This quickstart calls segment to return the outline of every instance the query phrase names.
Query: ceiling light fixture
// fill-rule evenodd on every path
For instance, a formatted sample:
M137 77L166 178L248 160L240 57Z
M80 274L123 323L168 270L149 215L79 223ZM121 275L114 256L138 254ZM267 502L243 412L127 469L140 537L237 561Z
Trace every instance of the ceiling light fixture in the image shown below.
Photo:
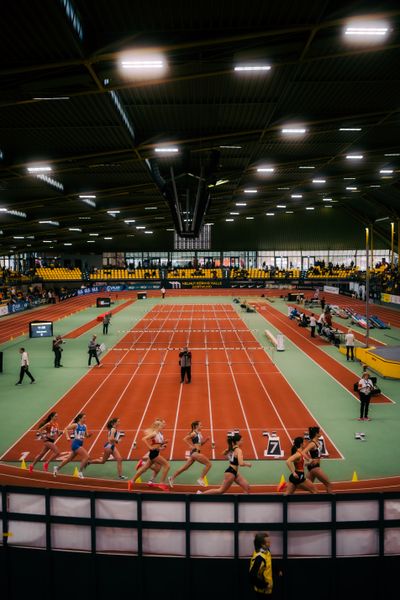
M249 194L254 194L258 193L258 190L254 188L250 188L248 189L244 189L244 193Z
M157 147L153 150L157 153L173 154L179 152L179 148L175 147Z
M364 158L363 155L359 154L348 154L350 155L346 155L346 159L349 160L362 160Z
M262 173L273 173L275 170L275 168L271 167L259 167L258 169L257 167L257 172Z
M234 67L234 71L239 72L263 72L271 70L271 66L266 64L244 64L242 65L238 65Z
M339 128L339 131L349 132L358 131L362 131L362 128L354 127L341 127L343 128Z
M299 199L302 198L302 194L293 194L292 193L291 198L295 199Z
M29 173L40 173L51 172L53 167L44 165L43 166L39 166L33 167L35 166L29 167L27 167L28 174Z
M313 178L312 183L317 184L322 184L326 183L326 179L314 179Z
M301 127L289 127L285 128L282 128L281 131L282 134L291 135L302 135L306 133L307 131L305 128Z

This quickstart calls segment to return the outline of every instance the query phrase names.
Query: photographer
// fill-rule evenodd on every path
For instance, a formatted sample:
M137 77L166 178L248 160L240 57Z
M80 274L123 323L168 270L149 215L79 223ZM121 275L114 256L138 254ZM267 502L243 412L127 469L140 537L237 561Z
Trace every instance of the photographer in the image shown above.
M62 344L65 343L60 335L58 335L53 341L52 345L52 349L54 353L54 367L57 368L64 366L60 364L62 352Z
M374 389L374 384L370 378L370 374L366 371L364 371L362 377L359 381L358 386L359 395L360 399L360 416L357 420L364 421L368 421L372 420L368 417L368 413L371 396Z
M182 351L179 354L179 364L181 368L181 384L184 383L185 377L185 373L187 378L187 383L191 383L191 360L192 356L190 350L189 352L188 347L184 347Z

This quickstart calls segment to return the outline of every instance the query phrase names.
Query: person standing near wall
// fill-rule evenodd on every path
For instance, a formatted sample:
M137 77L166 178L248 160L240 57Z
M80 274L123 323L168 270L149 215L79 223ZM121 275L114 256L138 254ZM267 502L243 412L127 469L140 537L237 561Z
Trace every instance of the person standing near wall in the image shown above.
M316 321L316 319L314 313L312 313L310 317L310 323L311 337L315 338Z
M191 351L189 351L188 347L184 347L182 351L179 354L179 362L181 369L181 385L185 381L185 374L187 379L187 383L191 383L191 364L192 356Z
M259 532L255 534L254 541L254 551L250 559L249 574L249 581L253 593L253 597L261 599L267 595L271 596L273 591L272 557L270 550L270 540L268 532Z
M21 355L21 362L19 380L15 385L19 385L22 384L23 379L25 375L29 375L28 376L31 380L31 384L35 383L35 379L32 375L29 370L29 357L28 353L23 346L19 350L19 351Z
M161 291L162 299L164 299L165 298L166 290L163 286L160 291Z

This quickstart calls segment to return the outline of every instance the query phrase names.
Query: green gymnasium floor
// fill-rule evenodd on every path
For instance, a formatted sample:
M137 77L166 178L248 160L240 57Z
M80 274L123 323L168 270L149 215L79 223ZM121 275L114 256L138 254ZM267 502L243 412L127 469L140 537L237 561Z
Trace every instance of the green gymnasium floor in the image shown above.
M373 421L364 423L356 421L359 405L355 398L289 340L285 338L285 352L278 353L269 346L264 334L266 328L277 334L276 329L258 313L245 313L228 297L210 296L165 298L164 304L227 303L233 306L303 401L333 441L344 457L340 460L323 460L323 466L332 481L350 481L354 470L360 479L399 475L400 469L399 427L400 423L400 382L378 379L378 384L384 393L396 403L390 404L372 404L370 411ZM4 354L4 372L0 376L0 451L1 455L28 429L79 379L87 373L87 342L94 332L102 339L102 326L100 324L77 339L67 339L63 355L64 369L54 369L50 338L30 340L23 336L0 346ZM136 302L114 316L105 341L108 347L113 345L155 305L160 303L159 297ZM282 473L287 477L288 471L284 461L280 460L253 461L253 468L246 471L245 476L251 483L268 484L278 483ZM99 309L89 308L54 323L54 333L63 335L95 318ZM30 352L31 370L37 381L36 385L15 386L18 377L20 360L18 349L22 344ZM361 372L360 363L346 363L345 357L332 345L322 345L321 350L354 371L356 382ZM103 465L90 467L86 477L116 478L116 465L110 462ZM374 330L372 334L385 343L399 344L400 329L392 329L387 332ZM208 478L210 484L220 483L226 465L225 461L215 461ZM178 483L193 483L200 474L200 465L195 465L180 477ZM287 315L286 303L276 298L272 306ZM134 462L124 463L124 474L131 475L134 470ZM355 441L355 431L365 431L366 442ZM72 473L74 465L65 467L65 474ZM182 463L177 461L172 464L171 473ZM196 376L195 355L191 372Z

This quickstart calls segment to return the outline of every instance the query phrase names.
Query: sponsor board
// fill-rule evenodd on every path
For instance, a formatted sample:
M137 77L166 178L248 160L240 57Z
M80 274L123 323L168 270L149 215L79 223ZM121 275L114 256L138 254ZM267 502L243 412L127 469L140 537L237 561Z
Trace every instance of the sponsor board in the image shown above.
M393 295L385 293L381 293L381 301L387 303L400 304L400 296L396 295Z
M326 292L335 294L339 294L339 288L332 286L324 285L323 287L323 291Z

